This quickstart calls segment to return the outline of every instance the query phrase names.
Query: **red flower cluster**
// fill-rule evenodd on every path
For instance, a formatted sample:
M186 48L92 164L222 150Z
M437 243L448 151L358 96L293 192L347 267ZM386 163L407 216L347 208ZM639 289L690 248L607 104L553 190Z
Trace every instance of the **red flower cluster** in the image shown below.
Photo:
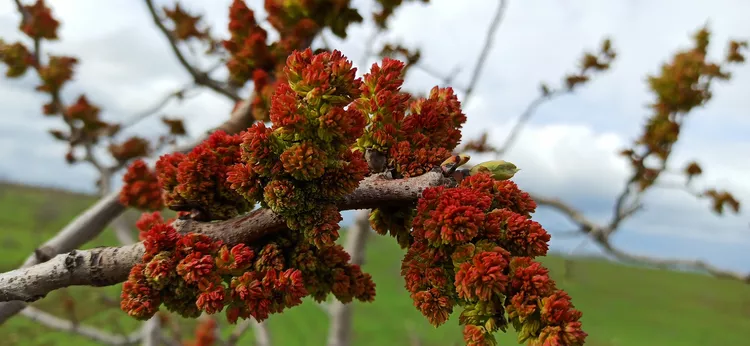
M155 211L151 213L142 213L135 225L139 232L139 240L142 241L146 239L146 235L151 228L159 224L170 224L175 219L170 219L165 221L159 211Z
M129 166L127 171L123 178L124 185L120 192L119 201L124 205L142 210L156 211L161 210L164 206L162 195L162 191L155 173L147 165L144 161L139 159L135 161Z
M357 11L349 7L349 0L339 1L332 5L330 1L277 1L271 0L265 1L265 9L268 14L267 20L279 34L279 40L268 43L268 33L255 20L254 12L241 0L234 0L230 8L229 30L231 39L223 41L223 46L232 55L226 65L230 72L230 82L237 86L241 86L252 79L254 86L255 97L251 100L251 112L256 120L268 120L269 109L274 92L279 84L283 84L286 76L283 70L287 58L293 51L307 48L316 34L327 26L337 35L345 38L345 29L350 23L362 21Z
M223 42L224 48L228 50L232 56L227 65L230 72L231 81L238 86L244 85L249 80L253 77L253 71L257 69L264 71L273 71L275 63L273 58L266 43L267 37L267 32L259 26L255 19L254 12L248 8L243 0L234 0L229 10L229 30L232 38Z
M418 203L413 225L412 240L402 264L402 275L416 307L436 326L446 322L455 305L464 307L459 323L465 325L464 334L467 345L495 345L493 333L499 329L505 330L509 320L519 332L519 341L542 345L582 345L586 335L581 329L580 312L574 309L567 294L556 289L544 268L532 261L533 257L546 255L550 236L540 225L528 218L537 205L511 181L494 181L489 174L481 173L464 179L456 188L439 187L426 189Z
M374 64L370 72L364 76L364 81L361 87L362 97L354 102L354 106L363 113L369 115L368 124L364 134L357 140L357 148L361 151L373 150L386 157L386 169L392 170L397 177L409 177L423 174L439 164L449 157L461 138L460 128L467 119L460 109L460 104L450 88L433 88L428 99L418 99L409 104L410 95L400 91L405 63L385 57L381 65ZM410 239L409 231L413 214L413 207L390 207L374 209L370 216L371 226L380 234L389 233L396 238L402 247L407 247Z
M311 295L320 302L331 292L342 302L348 302L355 298L365 302L374 299L374 284L369 275L362 272L358 266L349 264L349 257L339 245L320 250L312 247L296 234L282 232L266 243L253 246L238 244L231 247L202 235L191 233L182 236L171 226L163 222L159 213L143 215L137 224L140 229L151 226L143 237L145 252L141 262L132 268L128 279L123 286L121 308L134 318L147 319L154 315L162 304L169 310L187 317L197 317L202 312L214 314L227 307L226 314L229 321L234 324L238 318L254 318L259 321L266 319L269 315L300 304L303 297Z
M46 5L44 0L38 0L32 5L27 5L23 6L23 11L29 15L24 15L24 19L21 24L20 30L32 38L37 39L43 38L49 40L54 40L58 38L56 32L59 26L59 22L52 17L50 9Z
M183 211L197 210L203 212L209 220L218 220L227 219L247 211L251 206L246 199L231 188L227 181L227 174L229 167L240 161L240 145L242 138L238 135L231 136L222 131L216 131L209 138L186 155L179 152L162 156L156 163L157 174L160 186L166 191L165 196L166 205L174 210Z
M548 270L528 257L517 257L510 262L510 270L512 274L506 300L506 309L509 318L515 329L519 331L518 338L519 342L529 341L530 345L582 345L587 335L581 328L581 312L574 308L567 293L556 288L554 282L548 277Z
M228 173L228 182L236 192L253 202L258 201L286 218L287 224L291 229L302 231L310 242L321 248L332 245L338 237L340 214L334 203L355 189L368 171L361 154L352 153L349 148L362 133L366 121L359 111L351 107L345 108L358 94L360 81L355 78L355 70L347 59L337 51L315 55L309 50L296 52L289 56L285 70L288 82L279 84L272 100L270 119L274 122L270 129L262 123L256 123L242 137L242 162L233 166Z

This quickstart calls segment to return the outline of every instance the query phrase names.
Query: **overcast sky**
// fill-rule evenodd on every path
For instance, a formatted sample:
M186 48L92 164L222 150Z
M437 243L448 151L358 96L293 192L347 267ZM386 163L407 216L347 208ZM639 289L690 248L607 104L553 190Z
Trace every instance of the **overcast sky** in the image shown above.
M616 153L637 136L648 113L645 105L652 100L644 80L652 73L678 49L689 47L691 34L707 22L714 35L709 54L721 59L729 38L750 38L750 2L743 0L702 1L588 0L528 0L510 1L484 70L470 102L463 107L468 119L463 136L470 139L486 129L495 143L501 143L524 107L536 97L541 80L557 86L562 75L573 70L582 51L596 49L604 36L612 38L618 57L612 69L572 95L556 99L540 107L507 158L522 168L516 180L523 189L542 195L557 196L586 212L593 220L608 220L616 194L621 190L629 167ZM59 43L45 44L45 51L63 55L72 54L82 59L73 81L64 91L68 103L82 91L103 110L105 120L125 120L150 106L162 96L191 81L153 24L143 2L128 0L81 0L73 1L49 1L55 16L62 21ZM709 211L708 201L699 201L679 191L655 190L646 195L646 210L624 225L615 238L615 244L634 253L672 257L699 258L739 271L750 271L750 219L744 214L718 217ZM732 82L716 84L715 96L708 106L690 115L670 163L677 169L694 159L703 165L705 174L696 185L730 189L740 201L750 201L750 119L749 114L750 66L735 67ZM32 90L38 80L31 74L21 80L0 79L0 179L57 186L92 193L95 172L85 165L69 167L63 159L67 147L53 140L46 130L63 127L60 120L45 118L39 111L46 98ZM447 74L457 66L462 68L454 83L465 86L498 1L467 1L433 0L429 5L407 3L395 14L384 40L422 49L424 65ZM208 90L184 103L168 105L165 114L185 117L192 136L226 120L232 104ZM327 39L358 65L362 65L366 41L374 30L369 23L351 26L347 40L337 39L328 31ZM215 34L225 38L229 0L207 1L182 1L185 8L204 13ZM573 227L557 212L541 209L535 217L553 234L552 249L568 252L583 240L555 238L554 233ZM10 0L0 2L0 36L7 41L17 41L19 16ZM407 76L407 89L422 93L441 81L416 70ZM132 129L152 138L157 135L161 125L155 118ZM371 8L373 0L353 1L361 9ZM247 1L252 8L262 8L262 1Z

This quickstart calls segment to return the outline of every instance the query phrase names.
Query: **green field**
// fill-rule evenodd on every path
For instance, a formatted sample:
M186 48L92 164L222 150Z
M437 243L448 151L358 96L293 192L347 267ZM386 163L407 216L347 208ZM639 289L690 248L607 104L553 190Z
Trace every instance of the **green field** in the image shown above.
M577 308L583 311L584 329L590 334L588 345L747 345L750 334L750 287L736 282L725 281L694 274L671 272L629 267L595 259L574 259L565 274L564 258L550 256L543 260L560 286L570 293ZM440 328L432 328L413 307L398 273L402 252L392 239L373 236L369 244L364 269L372 274L377 285L376 302L368 304L355 303L355 345L413 345L412 340L419 339L422 345L461 345L460 329L455 318ZM0 270L7 271L19 265L34 248L48 238L94 201L93 197L60 191L0 184ZM100 289L76 287L54 292L34 305L59 316L72 317L61 308L60 300L68 296L75 302L73 316L78 321L116 333L131 332L137 324L118 309L119 286ZM281 315L270 317L269 323L273 345L324 345L328 326L327 318L315 303L308 302ZM97 344L79 336L53 331L34 323L19 315L0 327L0 345L67 345L84 346ZM114 236L108 231L86 247L115 244ZM507 335L499 335L500 345L515 345L515 335L512 331ZM190 337L192 321L178 321L185 336ZM247 333L240 344L252 345L252 333ZM229 334L231 326L222 331Z

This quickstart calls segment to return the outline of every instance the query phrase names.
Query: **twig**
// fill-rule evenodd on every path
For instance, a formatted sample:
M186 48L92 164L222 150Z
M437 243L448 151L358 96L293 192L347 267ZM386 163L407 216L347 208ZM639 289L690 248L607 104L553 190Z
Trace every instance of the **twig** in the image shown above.
M235 102L239 102L241 99L235 92L223 87L216 81L210 78L207 73L200 71L190 64L179 49L177 41L170 31L166 27L157 13L152 0L144 0L155 24L168 40L171 48L180 63L188 72L193 78L196 84L203 85L227 97Z
M499 4L486 35L484 44L479 56L476 61L472 75L464 96L463 104L467 104L479 79L481 73L494 40L495 34L501 23L507 4L507 0L500 0Z
M124 337L107 333L96 328L87 325L75 324L70 321L60 318L33 307L29 306L22 310L22 315L32 320L45 326L56 330L68 332L80 335L98 343L109 345L134 345L138 343L141 337L140 332L136 332Z
M149 319L149 320L142 324L142 329L141 333L143 339L142 346L160 346L162 341L161 324L160 317L156 315Z
M133 126L143 120L157 113L163 109L173 98L184 99L187 92L195 88L195 83L190 83L176 91L170 93L165 96L157 103L151 107L132 116L122 123L120 129L125 129Z
M258 323L252 319L247 319L238 323L226 341L225 346L235 346L239 340L250 327L252 323Z
M512 128L508 136L503 143L495 152L498 157L505 155L513 145L517 139L522 129L529 120L539 106L545 102L550 100L557 96L570 92L564 89L560 90L551 91L547 94L543 94L536 98L530 103L529 103Z
M100 287L116 284L125 280L132 266L139 262L145 250L142 243L118 247L103 247L86 250L73 250L66 254L57 256L44 263L0 274L0 301L5 302L15 300L30 302L40 299L53 290L74 285L80 285ZM396 205L413 203L427 187L448 185L454 182L443 176L441 172L430 172L421 176L411 178L391 180L380 176L371 176L362 181L357 189L351 194L342 199L338 206L342 210L373 208L384 205ZM221 240L230 246L240 243L251 243L265 236L285 229L286 222L282 217L268 209L259 209L248 214L224 221L216 222L198 222L191 220L176 220L171 224L181 233L197 233Z
M251 319L256 342L255 345L260 346L271 346L271 342L270 333L268 329L266 321L258 323L255 319Z

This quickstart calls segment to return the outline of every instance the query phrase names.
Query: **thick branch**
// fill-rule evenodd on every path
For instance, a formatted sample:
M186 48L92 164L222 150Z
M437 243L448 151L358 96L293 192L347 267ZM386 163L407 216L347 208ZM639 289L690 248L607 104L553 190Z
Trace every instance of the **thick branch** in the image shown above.
M119 247L102 247L89 250L73 250L66 254L59 255L44 263L0 274L0 301L6 302L16 300L30 302L40 299L53 290L74 285L97 286L113 285L126 280L131 267L140 261L144 251L142 242L131 245ZM387 179L380 175L370 177L361 182L358 188L338 205L341 210L362 209L385 205L413 203L427 187L452 184L452 180L445 178L440 172L430 172L418 177L394 180ZM268 209L260 209L248 214L225 221L205 223L191 220L176 220L172 225L181 233L193 232L203 234L222 241L230 245L253 242L264 236L285 228L285 222L282 217Z

